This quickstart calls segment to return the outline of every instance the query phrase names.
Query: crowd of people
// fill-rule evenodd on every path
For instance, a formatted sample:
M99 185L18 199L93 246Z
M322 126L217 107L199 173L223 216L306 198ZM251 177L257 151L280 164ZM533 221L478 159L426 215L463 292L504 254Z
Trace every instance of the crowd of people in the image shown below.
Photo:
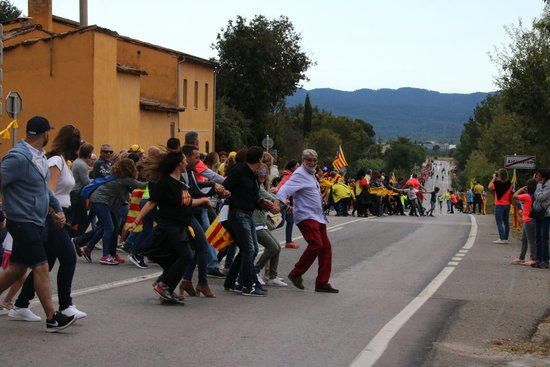
M271 232L277 226L286 226L286 248L299 248L292 240L293 225L297 224L308 246L287 277L299 289L305 288L302 276L317 258L320 263L314 291L326 293L339 293L329 282L332 260L331 244L327 236L325 215L317 172L317 152L309 149L304 151L300 162L291 160L280 178L272 156L257 146L235 152L210 153L203 157L199 151L199 135L195 132L187 132L183 145L177 138L168 139L165 146L152 146L145 150L137 144L116 153L110 144L101 145L98 158L94 153L94 147L84 141L78 128L72 124L61 127L46 152L52 128L45 117L35 116L27 122L26 137L15 145L1 161L2 208L1 215L3 261L0 276L1 307L8 310L9 318L27 321L41 321L41 317L33 313L29 306L36 292L46 315L46 331L56 333L88 315L76 307L71 296L72 283L79 258L86 263L96 262L107 267L128 263L146 269L152 261L164 270L152 286L162 304L183 304L185 295L215 298L207 277L224 278L224 290L245 296L266 297L268 288L289 286L278 272L281 247ZM232 239L232 244L218 252L208 241L205 232L218 218ZM57 261L58 308L53 307L49 274ZM198 269L198 281L193 283L194 271ZM96 256L96 248L101 249L101 256Z
M400 215L431 216L447 202L447 212L485 213L485 187L478 182L462 192L443 191L435 185L429 191L425 186L429 178L436 183L450 173L428 160L419 172L407 179L376 171L359 171L353 180L343 174L320 167L315 150L305 149L300 161L289 160L280 176L272 156L258 146L233 152L212 152L202 156L199 150L199 135L195 132L187 132L183 144L176 138L169 139L164 146L153 146L143 149L137 144L116 153L110 144L102 144L97 158L94 147L84 141L78 128L73 125L61 126L46 153L52 127L44 117L36 116L27 121L26 135L1 161L2 208L0 215L3 251L0 279L0 307L9 310L8 316L16 320L42 321L28 306L36 293L46 314L46 331L56 333L88 315L76 307L71 296L72 283L79 258L86 263L97 262L107 268L128 262L141 269L148 268L151 261L164 270L152 285L162 304L183 304L186 296L216 298L208 283L208 277L224 279L224 290L251 297L265 297L269 287L288 287L285 278L279 276L280 245L271 230L286 226L284 247L294 249L300 247L292 240L295 223L308 246L286 278L296 287L304 290L303 275L317 258L319 265L314 291L326 293L339 293L330 283L332 252L326 226L326 215L335 210L337 216L370 216ZM550 222L550 199L549 170L542 170L522 188L514 193L505 169L493 176L489 189L495 192L495 215L500 238L495 243L507 243L509 234L509 212L512 198L523 204L522 254L513 263L548 268L548 230ZM232 240L226 248L214 248L206 234L218 221ZM59 263L56 276L59 308L53 306L49 275L55 264ZM531 260L524 261L528 248ZM198 280L193 281L196 269ZM95 255L98 247L102 255Z

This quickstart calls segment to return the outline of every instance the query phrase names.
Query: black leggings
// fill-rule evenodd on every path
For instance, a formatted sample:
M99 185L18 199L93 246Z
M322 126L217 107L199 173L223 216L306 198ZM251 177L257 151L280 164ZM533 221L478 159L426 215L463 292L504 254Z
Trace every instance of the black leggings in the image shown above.
M71 288L76 266L76 257L75 250L68 233L65 229L58 227L49 214L46 221L47 233L48 238L45 243L45 247L48 259L49 270L51 271L57 259L59 262L59 268L57 274L57 283L59 302L59 309L63 310L72 305ZM31 272L26 279L19 296L16 301L15 306L21 308L27 308L35 295L33 276L33 272Z

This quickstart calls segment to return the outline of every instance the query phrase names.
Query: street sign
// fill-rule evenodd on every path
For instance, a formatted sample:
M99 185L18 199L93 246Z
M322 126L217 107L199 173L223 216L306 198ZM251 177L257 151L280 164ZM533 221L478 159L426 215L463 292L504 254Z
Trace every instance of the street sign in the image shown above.
M18 92L12 91L10 91L6 98L7 103L6 104L6 111L9 116L14 119L17 119L22 109L22 100Z
M269 151L273 146L274 144L273 139L270 138L268 134L262 141L262 146Z
M504 168L513 169L535 169L535 156L529 155L509 155L505 157L505 161Z

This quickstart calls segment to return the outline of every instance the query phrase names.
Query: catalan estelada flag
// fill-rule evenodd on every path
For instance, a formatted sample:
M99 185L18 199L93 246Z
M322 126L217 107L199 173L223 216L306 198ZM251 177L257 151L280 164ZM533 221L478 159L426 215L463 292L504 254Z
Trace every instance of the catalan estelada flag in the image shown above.
M127 226L135 221L141 209L140 202L143 196L145 189L136 189L132 191L130 196L129 211L125 222L125 226ZM143 228L142 224L138 224L133 232L141 232Z
M336 156L332 164L334 169L339 171L340 170L344 167L346 167L349 165L348 164L345 158L344 153L340 145L339 148L336 154Z
M205 233L206 237L208 241L218 252L225 248L233 243L233 239L227 230L223 226L219 220L221 215L218 215L212 223Z

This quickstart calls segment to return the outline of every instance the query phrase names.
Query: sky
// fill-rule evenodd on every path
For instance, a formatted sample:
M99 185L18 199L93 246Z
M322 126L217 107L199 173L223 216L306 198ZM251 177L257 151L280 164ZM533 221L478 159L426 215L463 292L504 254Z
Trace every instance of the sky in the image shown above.
M230 1L214 0L192 1L186 0L88 0L89 22L116 31L120 34L206 58L218 56L211 46L220 30L239 15L249 19L258 14L273 18L283 15L288 16L302 37L302 49L317 63L306 72L309 80L301 83L305 89L330 88L351 91L364 88L377 89L384 88L417 87L443 92L469 93L478 91L487 92L497 90L494 82L499 70L490 59L489 52L505 44L508 39L504 26L518 23L520 18L526 25L541 14L544 5L542 0L386 0L234 0ZM53 14L78 21L79 15L79 0L53 0ZM27 15L27 0L11 0Z

